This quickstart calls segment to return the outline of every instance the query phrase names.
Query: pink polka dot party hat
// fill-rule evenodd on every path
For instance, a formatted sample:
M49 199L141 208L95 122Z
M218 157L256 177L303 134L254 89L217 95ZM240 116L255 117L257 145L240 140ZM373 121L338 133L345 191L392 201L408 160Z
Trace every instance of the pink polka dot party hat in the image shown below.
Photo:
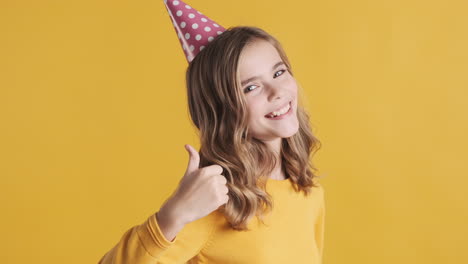
M223 33L226 29L207 17L203 14L182 1L178 0L164 0L165 5L171 19L188 62L190 63L197 54L210 42L217 36Z

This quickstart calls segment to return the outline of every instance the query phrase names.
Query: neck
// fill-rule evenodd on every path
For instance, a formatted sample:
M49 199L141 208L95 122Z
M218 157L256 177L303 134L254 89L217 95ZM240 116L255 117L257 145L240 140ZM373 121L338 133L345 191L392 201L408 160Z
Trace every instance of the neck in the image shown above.
M275 152L275 157L278 161L275 167L271 173L269 177L269 178L278 180L282 180L286 179L286 177L282 167L281 159L280 154L281 148L282 138L276 138L276 139L269 141L264 141L267 145L271 151Z
M282 138L278 138L271 140L267 141L263 141L272 152L275 153L275 157L278 158L279 158L281 149Z
M281 180L285 180L286 178L286 176L282 169L281 165L279 165L273 170L269 177L270 179Z

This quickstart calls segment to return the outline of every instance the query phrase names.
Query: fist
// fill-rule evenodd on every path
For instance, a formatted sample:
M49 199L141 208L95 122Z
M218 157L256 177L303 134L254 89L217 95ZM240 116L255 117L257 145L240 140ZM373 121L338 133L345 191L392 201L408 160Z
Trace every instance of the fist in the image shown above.
M210 165L199 169L200 158L199 153L190 145L186 143L185 148L189 154L189 159L186 171L171 199L172 203L177 205L178 215L182 217L182 222L186 224L203 217L214 211L222 205L227 203L229 199L227 185L226 187L227 179L222 175L223 169L220 165Z

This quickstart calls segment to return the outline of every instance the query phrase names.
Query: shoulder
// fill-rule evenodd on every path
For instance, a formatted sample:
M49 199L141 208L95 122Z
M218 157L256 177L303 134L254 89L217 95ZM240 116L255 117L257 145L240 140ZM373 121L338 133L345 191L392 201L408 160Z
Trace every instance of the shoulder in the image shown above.
M312 188L313 190L311 191L315 191L318 198L319 197L321 200L321 202L324 202L325 198L325 189L323 185L318 181L315 178L314 183L316 186Z
M315 189L319 192L324 193L325 189L324 191L324 187L319 180L320 179L315 178L312 180L315 186L314 189Z
M203 217L187 224L182 231L181 235L192 238L195 240L200 240L201 243L205 243L208 238L212 235L216 228L223 216L218 209Z

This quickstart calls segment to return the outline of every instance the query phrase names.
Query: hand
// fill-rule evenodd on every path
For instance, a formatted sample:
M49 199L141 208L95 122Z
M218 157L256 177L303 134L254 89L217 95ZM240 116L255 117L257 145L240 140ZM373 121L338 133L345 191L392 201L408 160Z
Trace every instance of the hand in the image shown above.
M220 165L210 165L199 169L200 158L199 153L190 145L186 143L185 148L189 153L189 162L185 173L174 193L164 206L171 206L173 210L177 212L176 215L180 217L180 220L184 225L203 217L214 211L222 205L228 202L229 198L226 178L222 175L223 169Z

